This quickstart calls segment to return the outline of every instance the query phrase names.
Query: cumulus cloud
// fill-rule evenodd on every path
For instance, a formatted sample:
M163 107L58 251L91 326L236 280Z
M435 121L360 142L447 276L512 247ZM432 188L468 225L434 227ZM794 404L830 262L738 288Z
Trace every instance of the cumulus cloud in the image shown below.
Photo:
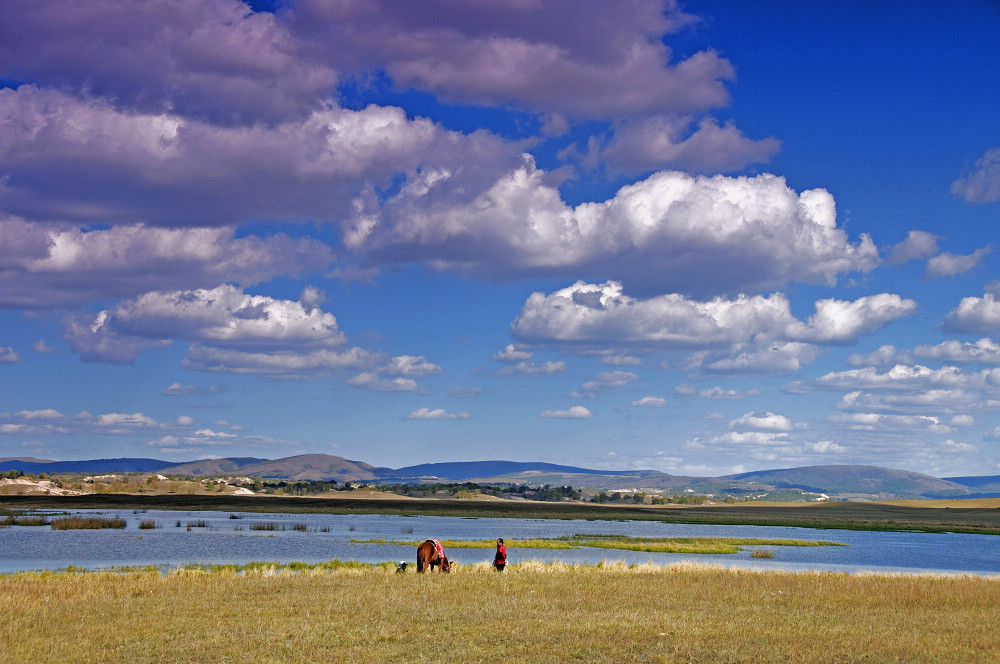
M951 192L971 203L989 203L1000 200L1000 148L994 148L987 151L975 164L975 168L960 179L952 183Z
M941 324L942 329L948 332L976 334L988 334L1000 329L1000 300L997 293L998 287L994 282L982 297L966 297L961 300L958 306L946 315Z
M937 278L953 276L965 273L976 267L988 255L993 251L992 245L988 245L968 255L959 255L951 253L942 253L927 260L926 275L930 278Z
M169 229L132 225L87 229L65 225L29 223L20 218L0 217L0 306L35 309L73 306L92 300L135 296L153 289L213 287L222 282L234 282L249 286L280 276L299 276L308 271L322 269L332 261L332 251L326 244L306 238L294 239L280 233L270 237L245 236L238 238L234 227Z
M874 333L889 323L915 311L917 302L886 293L847 301L829 299L816 301L816 313L806 322L793 317L787 297L779 292L766 296L740 296L734 299L718 297L708 301L696 301L675 293L641 300L625 295L621 283L588 284L581 281L548 295L536 292L529 297L512 325L512 333L518 338L531 343L575 343L599 346L616 344L655 347L703 348L746 341L764 335L771 339L826 344L847 344L856 342L860 335Z
M754 177L697 176L665 170L620 190L612 199L570 207L528 156L521 167L502 176L486 190L471 197L461 182L451 183L451 173L436 172L422 188L407 187L387 200L358 199L358 215L345 232L345 242L374 262L429 262L438 268L479 275L569 274L599 276L614 274L633 291L718 293L723 291L762 290L795 281L833 285L841 273L872 270L878 263L878 251L867 234L855 245L837 225L834 198L823 189L793 192L779 176L765 175ZM729 269L716 269L723 262Z
M755 412L748 413L730 422L729 427L732 429L737 429L744 430L749 429L761 431L787 432L793 429L792 423L787 417L769 412Z
M350 384L377 390L410 391L418 389L413 377L439 373L441 369L421 356L388 357L356 347L345 348L346 338L333 315L316 307L307 308L300 302L247 294L240 288L226 285L211 289L148 293L97 313L67 317L64 326L64 337L85 362L132 363L143 350L165 347L175 340L190 342L183 366L192 370L263 375L278 378L320 377L352 370L360 372Z
M505 349L493 355L494 360L506 365L497 371L498 375L517 375L544 376L562 373L566 368L566 363L562 361L546 361L540 364L532 360L534 352L509 344Z
M647 396L631 402L631 406L642 407L663 407L667 406L667 401L665 398L657 396Z
M884 393L875 393L858 390L845 394L836 405L839 410L866 413L878 412L887 413L937 412L946 414L976 408L982 408L985 404L981 395L974 390L958 388L946 389L922 388L914 385L910 390Z
M830 372L805 384L816 389L849 391L860 389L875 389L884 390L943 389L977 387L992 384L1000 385L1000 370L993 369L976 373L966 373L956 367L950 366L934 369L919 365L897 365L885 371L881 371L874 367L869 367L839 372Z
M916 310L916 302L886 293L845 301L829 299L815 302L816 313L805 322L792 315L788 298L779 292L768 296L740 296L732 300L720 297L707 301L692 300L676 293L641 300L624 294L621 283L588 284L580 282L551 294L535 293L528 298L511 327L512 335L524 343L559 346L564 349L623 349L643 351L674 349L707 349L712 352L693 355L689 365L721 372L793 371L818 356L817 344L854 344L861 335L873 333Z
M64 219L83 223L104 222L202 226L226 225L250 219L335 220L351 214L350 199L364 186L389 186L395 174L450 167L465 186L478 187L476 174L485 169L484 184L518 163L520 148L483 132L468 136L443 130L426 118L408 119L402 108L370 106L356 111L328 105L277 125L230 126L214 124L166 112L152 113L122 110L101 99L74 97L59 91L24 86L0 91L0 170L6 178L0 197L6 209L32 220ZM462 169L457 161L464 158L471 162ZM72 174L72 186L67 186L67 173Z
M714 386L709 388L705 388L697 392L698 397L704 399L742 399L747 397L759 395L759 390L754 389L743 391L732 389L725 389L719 386Z
M434 409L423 407L412 412L403 418L407 420L451 420L468 419L472 416L469 412L452 413L448 412L443 409Z
M142 413L121 413L113 412L94 415L84 411L74 415L67 415L55 409L46 408L37 410L24 410L13 413L0 413L0 433L8 434L53 435L85 434L114 435L125 435L145 430L165 428L165 425Z
M966 364L975 363L995 365L1000 365L1000 344L989 338L982 338L974 342L962 342L955 340L949 340L933 346L927 345L916 346L912 351L913 356L924 358L934 359L953 364Z
M20 362L21 358L17 352L11 347L0 347L0 363L13 363Z
M217 385L202 386L192 385L183 385L179 382L175 382L161 391L161 394L168 396L183 396L207 394L217 394L223 391L222 387Z
M592 417L591 411L583 406L573 406L565 410L545 410L538 416L542 418L563 419L586 419Z
M949 425L942 423L939 417L914 415L896 415L880 413L852 413L831 416L831 421L853 430L862 431L925 431L936 434L952 433L952 429Z
M905 240L891 248L886 259L886 264L900 264L915 260L927 259L939 252L938 244L940 237L924 231L916 230L910 230Z
M780 148L781 142L773 137L760 140L749 139L730 122L721 127L714 118L704 118L696 123L690 118L659 115L636 122L625 122L615 125L613 137L603 146L595 144L590 145L590 159L584 159L585 164L597 165L596 157L614 171L637 172L674 168L704 173L726 172L738 169L752 163L766 163Z
M631 382L639 380L639 376L633 372L619 371L613 371L609 372L603 372L599 374L592 379L585 382L579 390L569 394L573 398L593 398L599 394L624 386Z
M733 65L713 51L700 51L676 63L662 38L695 18L680 11L673 0L633 0L613 6L598 0L557 0L541 3L512 0L490 3L432 0L416 5L376 0L347 5L311 0L294 2L291 26L325 61L331 60L351 69L380 68L399 86L431 91L450 99L496 106L513 104L552 116L598 119L655 112L685 112L719 106L729 102L725 84L734 77Z
M315 104L316 97L329 95L338 79L335 71L321 62L306 60L288 27L275 14L251 11L243 2L203 0L126 0L75 5L52 0L36 0L29 3L5 3L5 20L0 28L0 70L13 80L29 77L48 85L86 90L147 109L174 108L186 114L206 116L223 122L273 120L299 113Z
M851 354L846 361L848 365L857 367L864 366L894 366L901 356L900 352L894 345L886 344L881 346L873 352L866 354Z

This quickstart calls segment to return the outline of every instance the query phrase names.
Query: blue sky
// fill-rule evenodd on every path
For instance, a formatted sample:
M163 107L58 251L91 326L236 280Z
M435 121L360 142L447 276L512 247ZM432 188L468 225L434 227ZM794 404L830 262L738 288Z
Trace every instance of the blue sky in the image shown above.
M499 458L702 476L817 464L864 463L947 476L1000 472L1000 288L996 240L1000 213L999 8L995 2L938 3L664 2L469 2L164 0L79 3L0 1L0 456L64 459L136 456L182 461L205 457L328 453L383 466Z

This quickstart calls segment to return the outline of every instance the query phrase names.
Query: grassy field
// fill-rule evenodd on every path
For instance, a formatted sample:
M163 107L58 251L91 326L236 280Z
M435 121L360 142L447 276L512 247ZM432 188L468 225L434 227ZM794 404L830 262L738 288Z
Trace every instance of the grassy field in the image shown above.
M31 573L0 575L0 639L8 662L129 663L456 662L727 662L772 663L930 662L971 664L1000 661L1000 636L995 609L1000 603L1000 580L974 577L862 575L738 571L690 564L667 567L614 565L584 566L520 563L500 575L483 564L458 567L453 574L395 574L390 567L352 564L277 569L265 566L203 570Z
M550 519L629 520L653 520L671 523L765 525L866 530L906 530L1000 534L1000 509L993 504L976 501L928 502L928 507L914 500L905 504L840 502L785 504L749 504L702 506L614 506L585 503L484 500L461 500L316 497L282 497L278 496L93 494L84 496L30 496L0 495L0 511L41 508L66 509L140 510L144 509L347 514L381 514Z

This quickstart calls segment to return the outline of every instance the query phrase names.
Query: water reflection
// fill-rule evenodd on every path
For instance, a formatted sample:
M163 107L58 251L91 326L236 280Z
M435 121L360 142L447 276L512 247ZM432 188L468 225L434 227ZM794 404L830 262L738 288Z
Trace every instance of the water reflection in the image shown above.
M548 550L507 548L511 564L527 560L597 563L603 561L664 564L687 561L761 569L858 571L937 572L1000 574L999 538L987 535L872 532L757 526L690 525L637 521L548 520L379 515L283 514L155 511L132 513L80 510L72 514L124 518L128 524L124 530L53 530L48 527L0 527L0 572L40 569L59 569L72 565L89 569L116 566L248 563L258 561L317 563L333 559L379 562L415 559L414 545L359 543L353 540L419 541L426 538L478 540L548 538L578 534L617 534L638 537L750 537L833 541L848 545L831 547L767 547L775 556L769 559L752 559L750 547L735 554L711 555L645 553L591 548ZM449 549L449 557L462 565L492 560L493 549L492 544L482 549ZM156 523L156 529L139 528L143 521Z

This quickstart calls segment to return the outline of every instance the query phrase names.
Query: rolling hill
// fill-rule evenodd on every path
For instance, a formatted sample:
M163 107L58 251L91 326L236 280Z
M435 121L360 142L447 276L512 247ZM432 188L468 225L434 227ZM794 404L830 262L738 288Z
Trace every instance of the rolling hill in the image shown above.
M194 461L180 464L152 459L134 458L58 461L11 457L0 460L0 472L12 470L35 474L72 473L93 474L138 472L208 477L232 475L290 480L393 483L466 482L569 486L599 490L643 490L669 493L732 494L792 490L825 494L835 499L895 499L906 498L983 497L1000 495L1000 476L938 478L913 472L870 466L836 465L757 471L721 477L676 476L653 470L607 471L545 463L518 462L501 460L423 464L392 469L325 454L308 454L273 460L245 457Z
M782 488L793 488L831 495L843 496L901 498L934 497L959 497L969 493L968 487L958 483L917 473L870 466L832 465L741 473L723 478Z

